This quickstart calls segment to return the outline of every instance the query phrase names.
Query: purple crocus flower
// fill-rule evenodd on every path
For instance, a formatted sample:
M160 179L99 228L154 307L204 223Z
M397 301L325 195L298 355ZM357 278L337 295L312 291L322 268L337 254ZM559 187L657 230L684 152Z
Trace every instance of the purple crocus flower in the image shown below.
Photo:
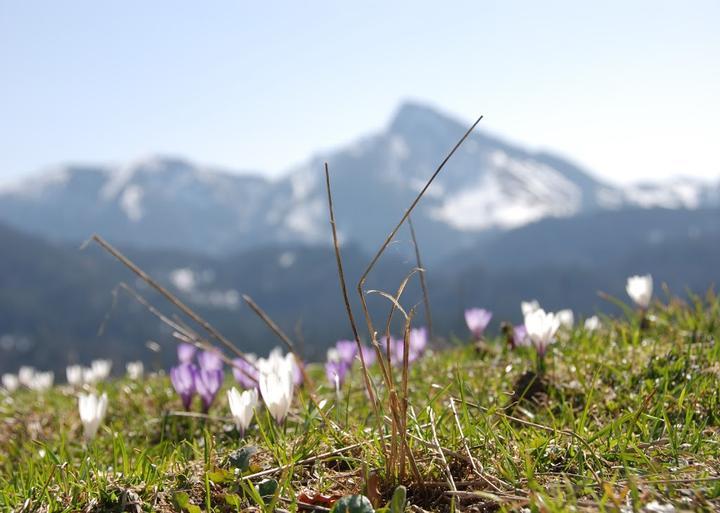
M358 353L357 345L355 341L345 340L341 340L336 342L335 347L337 351L339 359L344 362L349 366L352 366L354 360Z
M408 335L408 362L411 363L419 359L424 353L426 349L428 341L428 333L426 327L417 328L411 329ZM391 338L391 361L394 365L403 366L405 346L404 348L404 339L397 339Z
M191 363L193 359L196 352L196 348L194 345L187 343L180 343L177 348L177 353L178 359L181 364L187 364Z
M245 389L251 389L258 388L258 370L251 364L255 364L256 359L255 355L251 354L246 355L247 360L239 358L233 359L233 374L236 381Z
M223 383L224 373L222 369L208 369L200 368L195 377L195 384L197 391L201 398L203 405L203 411L207 412L215 398Z
M391 360L391 364L396 365L402 366L404 357L404 340L391 337L390 342Z
M416 360L422 356L427 348L428 338L428 333L427 328L423 327L419 328L410 329L409 338L409 361L412 362Z
M170 376L171 382L175 390L180 396L185 410L189 411L191 402L196 389L196 376L198 372L197 367L190 363L183 363L170 369Z
M493 316L492 312L481 308L473 308L465 311L465 321L475 340L482 340L486 328Z
M388 350L389 352L389 358L391 363L395 364L397 359L398 349L398 341L391 334L389 337L384 333L378 340L379 347L383 357L388 357ZM399 353L402 357L402 347Z
M356 348L355 342L345 341L338 341L335 347L328 348L327 355L327 360L325 366L326 375L330 384L340 387L344 382L347 374L353 365L354 353L350 344Z
M527 335L527 330L524 324L513 326L513 338L515 347L526 347L531 344L530 340Z
M374 348L366 345L362 345L361 348L362 356L367 367L371 366L376 362L377 356Z
M293 374L293 382L294 386L298 387L303 384L304 378L303 372L301 367L296 357L292 354Z
M342 386L345 380L349 367L344 361L338 360L328 360L325 365L325 369L327 378L330 384L335 384L335 376L337 376L339 386Z
M204 370L223 370L223 361L220 352L216 350L205 350L199 353L197 358L200 368Z

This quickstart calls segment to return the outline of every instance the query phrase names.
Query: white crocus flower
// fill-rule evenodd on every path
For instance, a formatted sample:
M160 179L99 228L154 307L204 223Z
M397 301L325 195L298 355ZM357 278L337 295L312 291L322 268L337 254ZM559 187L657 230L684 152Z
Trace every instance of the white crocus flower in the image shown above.
M49 389L53 386L54 380L54 372L50 371L45 372L35 372L29 385L29 388L35 391L44 391Z
M84 429L84 436L86 440L91 440L95 438L99 427L105 417L107 410L107 396L104 392L99 398L94 394L80 394L79 399L79 413Z
M529 301L521 301L521 310L524 317L525 317L531 313L540 309L540 303L536 300Z
M340 356L339 351L334 347L332 347L327 350L326 358L328 362L339 362L340 360Z
M257 363L258 373L258 383L261 395L268 409L277 422L281 423L288 413L292 401L294 389L294 358L283 357L280 349L272 351L267 359L260 358Z
M640 307L643 309L647 309L651 301L653 289L653 280L651 275L649 274L642 276L630 276L627 281L626 290L631 299Z
M586 331L591 332L595 331L600 328L600 321L598 317L597 316L593 316L588 318L587 318L584 323L584 327Z
M144 366L142 361L137 361L133 362L128 362L126 365L126 371L129 378L136 381L142 379L144 372Z
M82 382L85 384L93 384L100 380L95 373L92 367L82 367Z
M555 341L555 336L560 326L560 321L557 315L552 313L546 313L543 309L539 309L525 316L525 326L527 331L527 335L541 359L545 354L547 347Z
M20 384L27 387L30 387L33 381L34 376L36 371L34 367L30 366L21 366L18 372L18 379Z
M341 397L341 388L339 375L336 373L334 373L333 378L333 380L335 388L336 396L339 400Z
M76 386L82 385L84 383L83 376L83 367L80 365L71 365L66 367L66 378L69 385Z
M2 375L2 386L6 391L11 393L15 391L19 387L20 383L18 377L13 374L7 373Z
M556 315L559 321L561 326L568 329L572 329L574 325L574 315L571 309L564 309L557 312Z
M254 388L246 390L241 393L233 386L227 393L228 401L231 413L239 432L243 434L249 426L253 416L254 410L258 402L258 398L257 389Z
M91 362L92 375L95 381L101 381L106 379L109 377L112 366L112 361L105 359L98 359Z
M676 513L677 509L671 504L662 504L657 501L653 500L645 505L642 511L649 513Z

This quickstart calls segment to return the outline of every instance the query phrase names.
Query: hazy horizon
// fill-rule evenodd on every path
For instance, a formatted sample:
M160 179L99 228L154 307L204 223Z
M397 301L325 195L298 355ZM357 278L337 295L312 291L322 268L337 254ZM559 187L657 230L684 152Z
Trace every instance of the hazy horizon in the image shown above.
M309 6L249 6L223 2L209 6L180 2L129 2L111 6L82 1L66 4L33 0L21 3L0 2L0 68L6 78L0 86L0 183L66 162L123 163L145 155L176 155L201 164L234 171L244 169L275 177L317 153L340 147L382 129L399 104L407 99L424 102L466 123L484 113L483 130L534 151L547 151L568 158L598 177L616 183L666 179L677 176L719 178L720 158L714 150L713 133L720 133L720 103L714 99L720 80L716 59L720 52L720 34L714 27L720 4L699 1L688 4L615 2L596 7L561 1L550 7L528 3L495 5L457 4L453 10L439 11L428 3L341 7L331 3Z

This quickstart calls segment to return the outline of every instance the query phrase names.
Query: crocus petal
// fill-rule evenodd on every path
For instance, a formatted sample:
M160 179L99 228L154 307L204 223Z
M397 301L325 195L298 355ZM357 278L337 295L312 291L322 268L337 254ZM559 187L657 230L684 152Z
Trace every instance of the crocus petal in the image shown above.
M222 356L220 352L215 350L206 350L199 353L197 358L198 364L201 369L209 371L214 370L223 370L223 363Z
M423 327L411 329L408 336L409 354L409 361L412 362L416 360L422 356L426 350L428 342L428 333L427 328Z
M554 313L546 313L542 308L531 313L525 317L525 326L528 336L540 357L543 357L549 345L555 341L555 336L560 326L560 321Z
M137 380L141 379L144 373L144 367L143 362L139 361L129 362L126 365L126 372L128 376L131 380Z
M71 365L66 368L66 377L68 384L75 386L83 384L83 367L80 365Z
M6 391L10 392L14 392L19 387L20 383L19 379L16 375L7 373L2 375L2 384Z
M521 310L524 317L535 311L540 309L540 303L536 300L532 300L528 301L521 301Z
M574 322L574 315L571 309L564 309L557 312L556 315L562 327L568 329L572 329Z
M653 280L651 275L648 274L643 276L632 276L628 278L626 286L626 291L633 301L641 308L646 309L649 305L652 297L653 289Z
M256 389L245 390L241 394L236 388L232 387L227 393L230 410L237 427L241 434L249 427L255 408L258 402L258 394Z
M362 355L366 365L368 367L372 365L376 362L377 356L374 348L369 347L371 346L362 345L361 348Z
M92 371L96 381L100 381L104 380L108 378L110 374L112 366L112 361L105 359L96 359L91 362Z
M493 315L490 311L480 308L473 308L465 311L465 318L466 324L475 339L478 340L482 338L485 330Z
M196 390L195 377L197 370L194 364L185 363L172 368L170 371L170 376L171 382L175 390L180 396L185 410L189 410L192 398Z
M207 412L212 404L223 383L224 373L222 369L206 369L200 368L195 376L195 386L199 396L200 396L203 404L203 411Z
M357 345L355 341L345 340L341 340L335 343L335 348L337 351L340 360L351 366L355 358L358 353Z
M30 389L41 392L49 389L53 386L54 380L54 372L50 371L45 372L35 372L28 386Z
M237 358L232 360L233 364L233 368L232 369L234 378L243 388L248 389L257 388L258 386L257 380L258 372L254 365L256 364L257 359L255 355L251 354L247 354L245 359Z
M598 317L597 316L593 316L588 318L587 318L584 323L584 327L586 331L590 332L595 331L600 328L600 321Z
M180 343L177 348L178 362L187 364L191 363L195 355L197 349L194 345L187 343Z
M82 367L82 383L93 384L99 381L100 377L96 375L92 368L93 367Z
M20 366L18 373L18 379L20 384L24 386L29 387L31 384L36 371L34 367L28 366Z
M280 348L275 348L270 354L268 358L259 358L257 364L259 374L258 381L260 392L268 410L277 422L281 423L288 413L292 400L294 389L294 381L297 367L293 358L288 358L291 354L283 356Z
M107 395L104 393L99 397L94 394L80 394L78 405L80 418L83 425L84 435L87 440L91 440L95 437L99 427L106 415L108 402Z
M293 371L292 378L293 376L293 386L299 386L303 384L304 377L301 366L298 362L297 358L289 352L287 356L291 362L291 366Z
M518 325L513 327L513 337L516 347L525 347L531 345L531 341L527 335L527 331L524 325Z
M347 373L350 367L343 361L327 361L325 365L326 376L330 384L335 384L336 380L339 382L340 386L344 383Z

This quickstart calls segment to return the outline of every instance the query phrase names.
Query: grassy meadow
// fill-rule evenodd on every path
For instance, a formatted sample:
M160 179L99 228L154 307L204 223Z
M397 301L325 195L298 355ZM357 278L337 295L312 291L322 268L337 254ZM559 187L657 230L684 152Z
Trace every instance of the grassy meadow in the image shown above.
M241 437L231 418L225 391L235 383L229 376L208 415L184 411L166 373L151 373L138 380L123 378L98 383L91 388L108 394L108 413L95 439L85 442L78 412L78 388L60 385L42 393L23 389L0 395L0 510L25 512L70 511L326 511L330 510L367 511L384 508L400 484L406 488L406 502L399 490L391 511L667 511L720 510L720 302L712 293L686 301L671 298L651 304L647 325L641 329L639 317L629 308L621 319L602 318L600 328L590 331L580 326L561 332L546 356L546 371L542 378L527 373L537 366L532 348L510 349L503 337L485 339L480 346L463 339L446 341L444 349L432 349L411 365L393 367L390 388L378 363L368 369L377 403L369 400L361 367L356 363L339 391L327 381L321 364L307 365L308 381L297 390L288 417L280 425L259 405L249 430ZM364 494L365 500L335 502L342 496Z

